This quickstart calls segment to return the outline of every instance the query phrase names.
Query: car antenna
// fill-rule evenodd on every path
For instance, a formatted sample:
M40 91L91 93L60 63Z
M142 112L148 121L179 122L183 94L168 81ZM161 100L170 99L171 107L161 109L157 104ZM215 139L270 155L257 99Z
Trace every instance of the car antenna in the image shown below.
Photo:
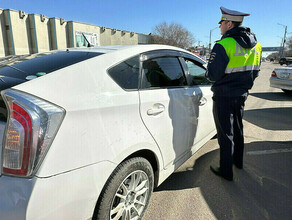
M85 36L83 32L82 35L88 44L87 48L88 47L92 47L93 45L92 46L86 37Z

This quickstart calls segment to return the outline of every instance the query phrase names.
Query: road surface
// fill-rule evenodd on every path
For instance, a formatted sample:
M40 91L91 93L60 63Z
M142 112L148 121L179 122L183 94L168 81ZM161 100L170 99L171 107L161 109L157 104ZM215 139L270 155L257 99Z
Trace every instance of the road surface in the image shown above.
M210 164L215 164L219 159L219 147L216 139L211 140L191 158L187 161L158 188L154 192L143 220L165 220L220 219L292 219L292 96L285 95L280 89L269 88L269 78L274 68L281 65L268 62L263 62L261 67L260 76L256 79L255 84L246 102L244 119L245 145L244 166L243 170L234 169L234 181L230 182L216 176L209 169Z

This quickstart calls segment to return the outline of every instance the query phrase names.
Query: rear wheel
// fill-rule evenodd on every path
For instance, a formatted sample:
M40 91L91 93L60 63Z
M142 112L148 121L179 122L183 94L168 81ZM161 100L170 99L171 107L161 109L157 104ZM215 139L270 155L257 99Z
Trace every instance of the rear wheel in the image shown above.
M149 200L153 190L154 177L152 167L150 163L145 159L140 157L136 157L123 162L117 167L110 177L104 188L96 208L96 214L95 219L102 220L136 220L141 219L144 213L149 202Z
M292 90L289 90L283 89L281 90L287 94L291 95L292 94Z

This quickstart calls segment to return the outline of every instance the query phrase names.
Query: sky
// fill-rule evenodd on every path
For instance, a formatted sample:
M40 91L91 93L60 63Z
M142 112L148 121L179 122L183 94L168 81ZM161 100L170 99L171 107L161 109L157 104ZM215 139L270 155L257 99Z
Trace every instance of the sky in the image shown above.
M243 26L250 27L263 47L271 47L280 46L282 40L284 36L285 24L287 27L287 37L292 37L292 0L225 0L122 0L30 0L0 0L0 8L7 9L21 10L29 14L43 14L48 17L53 17L62 18L68 21L74 21L101 26L140 33L150 33L154 31L155 26L163 22L180 24L194 35L195 41L195 45L203 45L207 46L209 44L210 30L214 29L211 36L212 44L221 37L218 23L221 17L220 6L230 9L252 14L244 19Z

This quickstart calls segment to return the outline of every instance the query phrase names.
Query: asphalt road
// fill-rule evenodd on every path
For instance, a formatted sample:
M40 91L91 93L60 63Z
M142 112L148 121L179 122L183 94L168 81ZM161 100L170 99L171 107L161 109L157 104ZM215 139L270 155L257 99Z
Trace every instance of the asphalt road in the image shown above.
M255 84L246 102L244 121L245 143L244 166L243 170L234 169L234 181L230 182L216 176L209 170L209 164L215 164L219 159L219 152L217 139L213 139L208 142L191 158L187 161L158 188L154 192L143 220L163 220L222 219L226 220L231 219L292 219L292 100L292 96L285 95L280 89L269 88L269 78L273 69L280 64L262 62L260 76L256 79Z

